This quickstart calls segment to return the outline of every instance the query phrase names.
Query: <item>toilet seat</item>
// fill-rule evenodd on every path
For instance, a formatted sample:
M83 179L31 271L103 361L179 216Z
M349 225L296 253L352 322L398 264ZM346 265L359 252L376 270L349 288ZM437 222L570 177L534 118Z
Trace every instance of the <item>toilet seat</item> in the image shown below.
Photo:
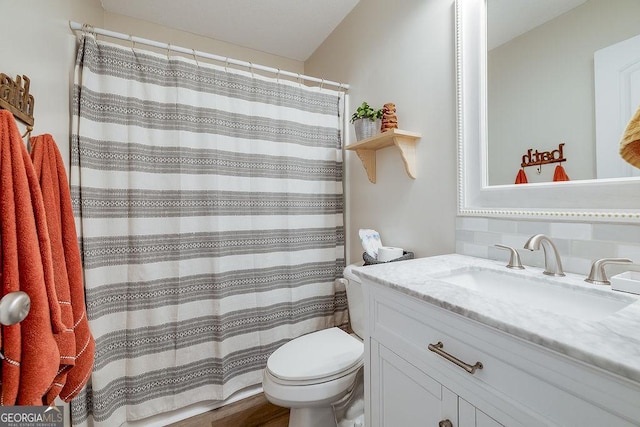
M305 335L288 342L276 350L268 359L266 368L275 383L290 385L298 385L315 384L330 381L350 374L358 370L363 364L364 345L361 341L338 328L334 327Z

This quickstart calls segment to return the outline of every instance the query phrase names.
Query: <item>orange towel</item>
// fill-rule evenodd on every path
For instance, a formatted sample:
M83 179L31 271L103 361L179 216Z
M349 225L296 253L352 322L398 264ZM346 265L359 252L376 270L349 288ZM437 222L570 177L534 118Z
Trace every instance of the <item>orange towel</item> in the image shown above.
M51 252L42 196L32 164L12 115L8 111L0 110L0 221L2 260L2 296L9 292L21 290L27 293L32 301L29 315L21 323L10 326L2 326L2 345L3 349L1 405L42 405L43 397L51 387L59 365L60 356L55 336L65 330L57 304L49 304L49 299L56 300Z
M559 181L568 181L570 180L564 169L561 165L557 165L555 169L554 174L553 180L554 182Z
M31 138L31 155L43 196L52 250L56 289L64 323L68 328L71 338L63 340L60 347L61 360L59 373L55 382L58 388L51 390L47 397L52 400L59 394L64 401L69 401L79 393L89 378L93 366L95 342L89 328L86 312L82 267L68 181L63 161L52 135L45 134Z
M528 180L524 170L522 169L520 169L517 175L515 182L515 184L524 184L528 183Z

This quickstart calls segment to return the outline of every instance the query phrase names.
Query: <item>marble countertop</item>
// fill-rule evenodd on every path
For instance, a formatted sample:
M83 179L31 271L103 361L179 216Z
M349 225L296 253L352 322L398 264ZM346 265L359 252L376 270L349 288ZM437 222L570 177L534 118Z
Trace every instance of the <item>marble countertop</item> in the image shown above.
M564 277L545 276L540 268L526 266L526 270L513 270L505 268L505 262L501 262L455 254L451 254L354 268L357 275L513 335L635 381L640 382L640 296L611 290L608 286L593 285L584 281L584 276L569 273ZM493 297L484 293L442 281L437 278L458 269L488 269L500 274L521 276L534 279L542 284L557 286L628 304L620 310L598 317L586 319L564 312L533 307L525 299L521 301Z

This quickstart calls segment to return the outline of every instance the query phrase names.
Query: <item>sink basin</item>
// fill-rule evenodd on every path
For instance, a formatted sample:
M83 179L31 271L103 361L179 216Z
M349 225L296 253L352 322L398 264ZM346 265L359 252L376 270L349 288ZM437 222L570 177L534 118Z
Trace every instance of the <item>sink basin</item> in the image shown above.
M433 277L444 282L475 291L487 296L520 305L554 312L582 320L599 320L637 301L637 299L623 294L607 293L601 292L595 289L585 289L578 286L560 283L548 278L535 278L523 275L478 268L466 268L453 271L447 274L435 275Z

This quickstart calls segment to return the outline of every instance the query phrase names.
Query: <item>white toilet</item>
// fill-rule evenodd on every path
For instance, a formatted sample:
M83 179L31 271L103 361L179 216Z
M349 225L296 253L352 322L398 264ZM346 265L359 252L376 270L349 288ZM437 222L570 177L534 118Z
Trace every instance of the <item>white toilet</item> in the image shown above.
M363 366L364 345L361 340L337 328L329 328L296 338L277 349L269 358L263 373L263 388L266 398L275 405L291 408L289 427L336 427L336 421L332 404L337 403L353 390L358 372ZM351 328L358 337L364 337L363 298L360 279L351 272L353 265L345 267L344 274Z

